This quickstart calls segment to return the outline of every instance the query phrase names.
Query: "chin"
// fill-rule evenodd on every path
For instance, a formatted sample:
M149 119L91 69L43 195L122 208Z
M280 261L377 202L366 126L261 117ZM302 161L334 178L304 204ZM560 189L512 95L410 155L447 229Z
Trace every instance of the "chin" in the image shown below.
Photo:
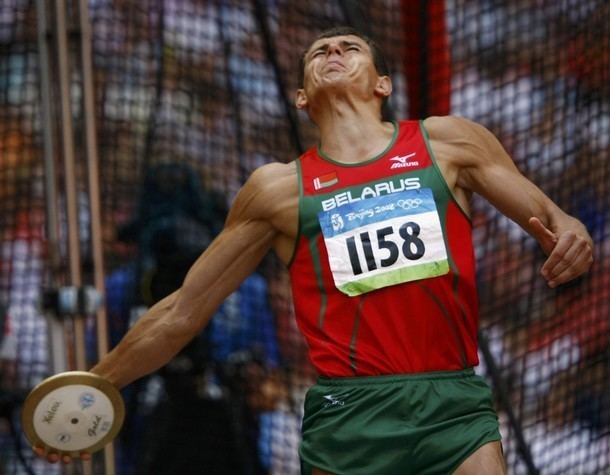
M325 75L319 82L319 87L341 87L346 86L352 83L351 78L342 73L336 72L338 73L333 73Z

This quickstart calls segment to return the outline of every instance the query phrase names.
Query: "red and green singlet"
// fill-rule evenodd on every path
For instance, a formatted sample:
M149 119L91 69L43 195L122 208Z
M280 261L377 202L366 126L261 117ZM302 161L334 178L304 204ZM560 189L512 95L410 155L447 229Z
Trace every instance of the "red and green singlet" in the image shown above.
M477 349L478 304L475 282L475 265L471 234L471 223L452 195L434 160L422 121L403 121L395 124L394 136L386 150L370 160L354 165L334 161L314 147L297 159L299 182L299 233L294 254L290 264L291 283L297 322L308 344L311 361L321 375L331 377L397 374L464 369L478 364Z

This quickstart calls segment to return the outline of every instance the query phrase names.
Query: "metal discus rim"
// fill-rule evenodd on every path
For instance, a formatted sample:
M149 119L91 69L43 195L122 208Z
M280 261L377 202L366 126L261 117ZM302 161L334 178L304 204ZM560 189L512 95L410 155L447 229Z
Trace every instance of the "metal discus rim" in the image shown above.
M47 378L34 387L24 401L21 417L22 428L29 442L34 446L44 447L47 452L53 452L62 455L78 456L82 452L93 453L101 449L115 438L122 426L125 414L125 409L123 399L118 389L104 378L94 373L83 371L68 371ZM100 391L108 398L114 411L112 425L108 431L99 441L87 448L80 451L62 450L43 441L35 429L34 418L35 411L42 400L53 391L71 385L84 385Z

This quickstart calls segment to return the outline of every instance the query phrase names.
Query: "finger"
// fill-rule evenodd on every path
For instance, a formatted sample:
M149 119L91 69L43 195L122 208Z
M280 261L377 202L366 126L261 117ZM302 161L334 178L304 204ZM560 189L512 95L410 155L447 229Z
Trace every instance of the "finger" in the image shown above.
M554 287L567 282L578 277L587 271L593 262L592 251L590 246L586 245L583 251L579 253L574 263L549 281L549 286Z
M548 253L552 250L558 239L556 235L549 229L543 224L541 220L535 217L531 217L528 222L530 234L539 242L545 252Z
M573 241L565 251L564 242L560 241L547 260L542 267L541 271L547 280L552 280L568 268L576 263L579 256L585 249L585 242Z
M571 232L564 232L552 250L548 258L541 268L542 275L548 280L551 269L555 268L564 258L569 249L573 244L576 238L575 234Z
M548 281L548 287L554 288L558 286L575 278L583 272L578 272L573 268L568 268L558 275L551 280Z
M33 446L32 448L34 453L39 457L44 457L46 452L44 448L39 446Z

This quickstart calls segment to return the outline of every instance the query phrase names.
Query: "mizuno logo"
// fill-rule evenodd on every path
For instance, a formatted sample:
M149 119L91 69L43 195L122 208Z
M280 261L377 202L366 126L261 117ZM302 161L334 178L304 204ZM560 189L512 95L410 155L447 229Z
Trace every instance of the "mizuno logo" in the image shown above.
M402 156L398 155L389 159L389 160L394 162L390 168L393 169L400 168L415 167L419 165L419 161L407 161L416 155L416 152L415 152Z
M325 408L333 406L344 406L346 401L342 400L350 395L346 395L339 397L332 395L328 394L330 395L324 395L323 397L326 401L323 405L324 409Z

